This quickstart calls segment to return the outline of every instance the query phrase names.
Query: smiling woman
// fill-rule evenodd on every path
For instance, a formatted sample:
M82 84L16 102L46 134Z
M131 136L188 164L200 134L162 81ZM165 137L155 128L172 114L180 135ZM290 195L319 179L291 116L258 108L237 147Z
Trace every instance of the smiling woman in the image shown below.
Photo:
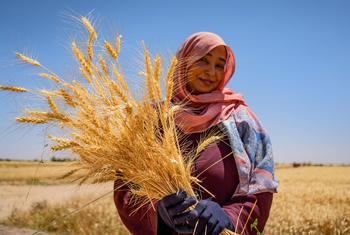
M210 92L214 90L218 85L220 81L224 78L225 72L225 66L227 53L224 46L217 46L189 67L187 89L193 94L197 94Z
M277 192L278 181L274 174L274 166L270 139L267 133L253 112L249 109L242 96L225 87L231 78L235 70L235 64L233 52L218 35L207 32L200 32L192 35L184 42L178 50L176 56L179 61L172 77L174 84L174 93L171 100L173 104L182 104L185 110L175 113L175 121L179 136L179 146L186 146L183 150L182 156L197 149L202 138L208 133L219 133L223 138L214 143L210 144L195 157L191 175L197 177L201 182L202 188L198 187L194 188L198 201L187 192L182 191L168 195L156 202L153 207L149 204L145 205L136 213L131 213L134 207L132 203L130 191L116 182L115 187L114 200L120 216L127 228L135 235L155 234L209 234L213 235L224 234L234 234L226 229L245 235L261 234L268 218L272 202L273 194Z

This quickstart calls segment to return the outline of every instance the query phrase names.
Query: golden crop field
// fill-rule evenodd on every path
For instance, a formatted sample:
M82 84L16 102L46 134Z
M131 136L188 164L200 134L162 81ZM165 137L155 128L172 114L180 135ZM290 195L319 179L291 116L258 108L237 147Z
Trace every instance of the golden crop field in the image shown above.
M32 228L59 234L129 234L123 226L119 219L113 202L112 193L72 214L67 215L75 210L80 208L99 196L112 189L112 182L101 185L76 187L66 181L54 180L69 169L69 163L62 163L12 162L0 162L0 209L7 203L11 210L0 214L1 223L11 226ZM277 167L276 174L280 181L279 192L275 195L269 219L263 233L267 235L272 234L350 234L350 167L330 166L309 166L296 168L290 167ZM34 181L29 180L33 177L37 178L34 185L27 185ZM30 187L29 199L26 199L26 194ZM55 223L50 222L56 217ZM10 199L16 197L17 192L17 200Z
M279 193L275 194L272 208L269 220L265 230L265 234L350 234L350 167L330 167L313 166L309 167L289 168L276 169L276 173L280 182Z
M7 184L45 184L60 184L69 182L73 180L72 178L61 179L61 177L70 170L73 169L70 162L54 162L46 161L42 162L26 161L0 161L0 185Z

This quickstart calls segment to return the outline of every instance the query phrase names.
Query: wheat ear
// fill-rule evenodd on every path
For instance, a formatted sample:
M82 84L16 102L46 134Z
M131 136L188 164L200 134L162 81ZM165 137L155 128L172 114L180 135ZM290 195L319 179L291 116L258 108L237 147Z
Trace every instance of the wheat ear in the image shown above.
M25 63L29 64L33 66L40 67L41 65L38 61L28 57L18 52L16 52L16 57Z
M0 85L0 90L15 92L21 93L22 92L27 92L28 90L24 88L9 86L4 86Z

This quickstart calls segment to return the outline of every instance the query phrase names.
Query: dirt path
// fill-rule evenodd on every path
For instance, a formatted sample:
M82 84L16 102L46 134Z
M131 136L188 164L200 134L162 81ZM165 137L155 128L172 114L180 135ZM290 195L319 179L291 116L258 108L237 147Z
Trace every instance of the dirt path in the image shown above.
M29 209L33 202L36 202L45 200L49 203L58 203L70 199L73 197L99 196L113 189L112 183L104 183L106 184L92 185L85 185L81 186L66 184L68 185L47 185L49 186L37 185L32 186L26 185L0 185L0 221L6 218L11 212L14 207L21 209Z
M16 228L5 226L0 224L0 235L31 235L36 231L28 229ZM39 232L41 233L36 233L39 235L48 235L47 233Z

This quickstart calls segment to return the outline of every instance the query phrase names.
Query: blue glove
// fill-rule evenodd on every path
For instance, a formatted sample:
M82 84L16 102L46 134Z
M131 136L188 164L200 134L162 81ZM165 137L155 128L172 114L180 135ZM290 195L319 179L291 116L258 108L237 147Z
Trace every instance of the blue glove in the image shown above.
M218 235L226 228L231 229L229 230L234 231L234 226L228 216L220 206L220 205L214 202L209 199L201 200L197 203L195 208L190 212L195 215L196 219L194 219L199 221L196 228L194 234L195 235L205 234ZM193 220L189 223L193 224Z
M195 198L191 197L188 197L186 191L180 191L180 192L169 195L159 200L157 204L157 208L158 214L165 223L166 225L170 227L174 230L179 233L192 233L195 224L188 224L187 221L194 220L196 216L196 214L190 211L186 211L189 207L195 204L196 202Z

